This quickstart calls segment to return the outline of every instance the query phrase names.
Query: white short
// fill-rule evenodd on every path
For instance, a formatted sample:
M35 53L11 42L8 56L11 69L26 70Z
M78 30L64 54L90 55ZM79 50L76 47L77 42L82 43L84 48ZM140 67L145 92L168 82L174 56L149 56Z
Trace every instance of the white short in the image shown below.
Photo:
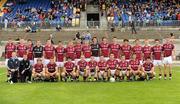
M140 60L140 65L143 65L143 60Z
M131 60L126 60L128 62Z
M89 58L84 59L87 61L85 62L88 62L92 59Z
M117 70L110 70L111 74L111 76L114 76L115 75L115 71Z
M109 57L104 57L105 61L109 60Z
M93 76L95 75L95 72L90 72L92 77Z
M79 72L81 76L85 75L83 74L85 73L81 71Z
M64 62L56 62L56 65L59 67L64 67Z
M99 72L102 77L105 71L101 71Z
M94 57L95 61L98 62L99 62L99 57Z
M5 66L9 65L8 64L8 60L10 59L5 59Z
M100 78L103 78L104 75L103 75L105 71L101 71L99 72L100 74Z
M34 64L38 63L37 62L37 59L41 59L43 63L43 58L34 58Z
M151 74L151 72L149 71L144 71L148 74Z
M21 61L24 59L22 57L18 57L18 60Z
M75 59L75 64L76 66L81 59Z
M163 62L163 64L172 64L173 63L172 56L168 56L170 57L164 57Z
M34 60L30 60L30 65L34 65Z
M155 66L162 66L162 61L160 60L154 60L153 63Z
M126 75L126 71L122 70L124 71L121 71L122 75L125 76Z
M44 59L43 63L46 65L50 62L50 59Z
M118 58L115 59L119 62L120 62L120 59Z

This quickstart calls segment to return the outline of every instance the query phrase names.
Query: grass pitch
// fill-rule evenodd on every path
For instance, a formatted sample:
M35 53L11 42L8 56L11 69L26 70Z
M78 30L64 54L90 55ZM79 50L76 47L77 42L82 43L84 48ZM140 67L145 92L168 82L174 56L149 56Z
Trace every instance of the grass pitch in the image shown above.
M174 67L173 70L173 79L171 80L159 80L157 79L152 81L136 82L117 82L113 83L107 82L66 82L68 83L60 82L53 82L55 83L45 82L28 84L24 83L24 84L20 83L12 85L9 85L11 84L5 82L6 78L5 71L6 73L5 68L1 68L0 71L0 104L179 104L180 102L180 67Z

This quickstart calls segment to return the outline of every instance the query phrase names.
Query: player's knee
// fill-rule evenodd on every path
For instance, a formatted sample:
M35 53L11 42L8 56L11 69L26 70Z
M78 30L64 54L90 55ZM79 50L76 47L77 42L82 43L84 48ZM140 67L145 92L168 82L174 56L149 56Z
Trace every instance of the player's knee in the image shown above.
M72 77L76 77L76 73L74 71L72 74Z
M61 77L65 77L66 73L65 75L65 72L62 72L61 75Z

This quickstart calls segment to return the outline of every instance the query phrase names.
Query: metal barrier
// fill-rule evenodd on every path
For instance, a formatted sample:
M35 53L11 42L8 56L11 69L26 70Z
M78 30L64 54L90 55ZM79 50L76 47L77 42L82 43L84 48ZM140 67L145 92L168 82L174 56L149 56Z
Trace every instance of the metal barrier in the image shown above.
M143 27L156 26L180 26L180 20L148 20L144 21L135 21L135 26L139 27ZM113 25L117 27L120 26L124 27L125 26L130 26L130 24L131 23L127 22L120 21L112 24L115 24Z
M80 25L80 21L78 21L74 20L74 21L67 22L59 21L39 21L33 22L35 21L27 22L29 21L15 22L10 22L7 24L7 28L24 28L28 26L33 26L34 24L37 28L41 29L45 29L54 28L58 26L59 25L61 27L79 27ZM5 23L4 22L0 22L0 28L4 28L5 27Z
M100 21L87 21L87 26L90 28L97 28L98 26L98 29L101 25L100 26Z
M23 28L23 29L28 26L30 26L30 27L34 25L35 25L37 29L49 29L57 27L59 24L62 27L69 27L71 28L76 27L80 27L80 23L82 23L86 25L90 28L101 28L101 24L104 24L100 22L102 21L89 21L83 22L85 21L81 21L75 22L77 21L72 22L74 21L67 23L69 22L64 23L66 22L56 21L39 21L37 22L11 22L7 24L7 28ZM180 26L180 20L155 20L153 21L135 21L135 26L140 27L158 26ZM117 27L121 26L122 27L126 26L130 26L130 23L128 22L118 21L117 23L113 22L113 25ZM5 26L4 22L0 22L0 29L4 28ZM85 26L84 28L86 28Z

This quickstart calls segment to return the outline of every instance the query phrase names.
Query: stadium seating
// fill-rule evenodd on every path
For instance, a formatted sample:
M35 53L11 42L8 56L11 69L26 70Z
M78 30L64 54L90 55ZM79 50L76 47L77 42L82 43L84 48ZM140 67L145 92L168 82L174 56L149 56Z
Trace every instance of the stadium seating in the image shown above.
M51 26L57 26L55 25L60 24L62 26L66 26L64 25L68 23L71 24L72 18L80 18L80 17L79 13L77 16L76 11L76 7L70 7L74 4L69 4L65 2L67 1L61 2L57 2L56 4L60 7L58 8L52 7L51 4L51 0L27 0L27 3L22 4L18 4L18 3L9 7L12 11L4 14L4 18L8 18L8 19L11 23L12 21L19 22L26 22L24 23L31 22L42 23L42 21L48 22ZM40 17L42 13L45 14L46 17L42 18L44 19L40 18ZM53 17L51 19L49 16L49 15ZM73 13L73 10L75 10L75 13ZM26 18L27 19L22 19L22 18ZM40 14L39 12L40 10ZM79 24L78 22L77 24ZM36 12L33 12L34 11Z
M155 24L158 22L160 22L159 25L166 26L177 26L175 22L175 20L178 20L177 16L180 11L180 9L178 9L178 6L173 1L167 2L150 2L146 0L138 0L134 3L131 3L127 1L121 2L119 1L121 0L115 0L105 4L107 5L107 19L109 15L108 14L113 14L114 19L113 22L116 25L114 26L118 26L119 22L121 21L125 25L127 24L129 20L129 16L130 14L134 14L135 18L134 19L135 21L139 21L144 22L144 24L148 23L149 24ZM158 7L158 5L161 5L161 7ZM107 21L110 22L112 21ZM169 9L170 8L172 9ZM162 21L159 21L160 20Z

